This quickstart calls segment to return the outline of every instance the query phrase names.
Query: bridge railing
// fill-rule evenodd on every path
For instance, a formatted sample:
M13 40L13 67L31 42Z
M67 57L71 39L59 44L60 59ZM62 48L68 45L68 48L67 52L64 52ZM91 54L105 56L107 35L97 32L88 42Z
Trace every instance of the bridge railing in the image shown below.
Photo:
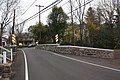
M5 64L7 63L7 60L12 61L13 61L13 49L11 47L10 50L1 46L0 47L1 51L0 58L2 58L2 63Z

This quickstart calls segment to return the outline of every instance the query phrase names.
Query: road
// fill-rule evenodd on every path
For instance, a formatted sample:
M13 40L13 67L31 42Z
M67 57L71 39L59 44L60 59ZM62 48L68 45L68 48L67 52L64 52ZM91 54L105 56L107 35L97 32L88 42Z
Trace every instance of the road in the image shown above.
M26 49L28 48L24 49L23 49L26 55L26 58L28 63L27 67L28 65L28 80L120 80L120 69L113 68L99 65L95 63L96 64L94 64L90 62L86 62L86 61L84 63L83 59L83 58L76 58L71 56L68 57L67 55L63 55L63 56L55 54L55 53L47 51L40 50L38 49L30 48ZM86 59L84 58L84 59L85 61ZM82 59L83 60L79 60L81 59Z

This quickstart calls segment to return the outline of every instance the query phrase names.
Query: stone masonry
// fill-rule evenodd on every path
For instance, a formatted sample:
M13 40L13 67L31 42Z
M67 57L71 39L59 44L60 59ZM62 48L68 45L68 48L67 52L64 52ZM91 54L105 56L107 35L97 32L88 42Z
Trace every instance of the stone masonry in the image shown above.
M72 46L61 46L58 44L41 44L39 45L35 48L49 51L55 52L61 54L67 54L74 55L83 56L87 56L99 58L116 58L114 57L120 58L120 57L116 56L119 55L120 55L117 51L117 54L116 51L107 49L103 49L95 48L86 47Z

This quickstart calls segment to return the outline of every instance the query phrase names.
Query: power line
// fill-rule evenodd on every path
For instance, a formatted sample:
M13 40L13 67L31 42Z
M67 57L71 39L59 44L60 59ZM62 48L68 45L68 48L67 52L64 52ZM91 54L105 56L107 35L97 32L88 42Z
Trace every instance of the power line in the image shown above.
M35 0L24 12L23 14L22 12L22 15L20 17L24 15L34 4L37 0Z
M69 0L62 5L63 6L70 2Z
M72 11L73 12L86 5L92 2L93 1L95 0L92 0L83 5L77 8ZM70 12L68 13L66 14L68 14L72 13Z
M47 7L40 11L40 14L41 14L47 11L53 7L61 2L63 0L61 0L57 3L56 3L49 5L49 8L47 5ZM35 14L36 15L30 16L32 17L28 20L31 20L38 16L38 14L39 12ZM42 13L42 11L43 11L43 12Z
M49 9L53 8L54 6L57 5L57 4L54 4L54 5L43 12L41 12L41 14L49 10ZM62 8L65 5L69 3L69 0L68 1L62 4ZM34 16L37 17L38 15ZM47 17L44 18L46 19ZM58 4L60 4L58 3Z
M67 7L69 11L71 11L70 6L70 4L68 4L67 3ZM73 5L77 0L73 1L71 1L71 3L72 7ZM70 3L70 0L68 2Z
M39 12L35 14L28 18L22 22L16 25L19 25L29 20L31 20L38 16L39 13L42 14L43 13L50 9L54 6L58 4L64 0L57 0L55 1L43 9ZM41 12L42 12L42 13L41 13Z
M62 0L61 1L57 3L45 10L46 11L41 12L41 14L49 10L55 6L55 5L59 4ZM35 17L34 15L34 17L29 20L31 20L38 16L37 14Z

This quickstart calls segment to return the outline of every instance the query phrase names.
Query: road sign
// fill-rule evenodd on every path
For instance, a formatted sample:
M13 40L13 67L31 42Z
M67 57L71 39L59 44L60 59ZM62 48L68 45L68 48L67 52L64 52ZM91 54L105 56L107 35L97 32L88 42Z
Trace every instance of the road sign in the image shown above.
M16 43L16 35L14 34L12 34L12 42L15 43Z
M55 36L56 44L58 41L58 34L56 34Z

